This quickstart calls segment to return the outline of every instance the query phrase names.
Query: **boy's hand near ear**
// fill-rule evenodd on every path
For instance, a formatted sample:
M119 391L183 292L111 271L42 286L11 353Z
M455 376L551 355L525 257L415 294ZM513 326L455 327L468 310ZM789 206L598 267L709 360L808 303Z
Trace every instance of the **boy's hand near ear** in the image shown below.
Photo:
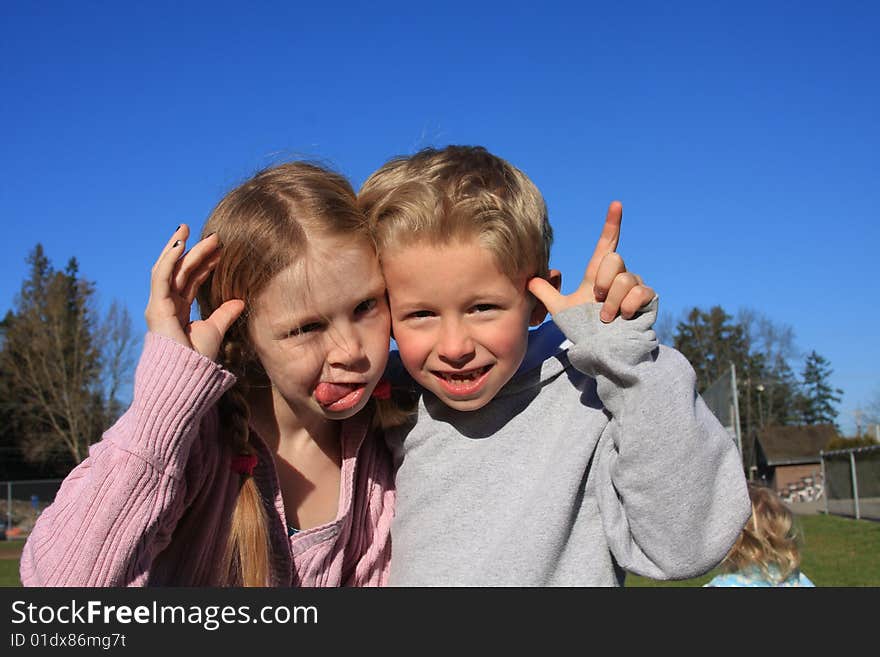
M619 242L622 219L622 204L615 200L610 204L603 229L587 267L583 280L575 292L567 296L560 293L561 275L557 270L551 270L550 281L536 277L528 281L528 289L546 308L553 315L567 308L580 304L604 302L599 316L603 322L611 322L619 313L625 319L631 319L637 311L654 298L655 293L652 288L645 286L641 277L627 271L623 259L616 251Z

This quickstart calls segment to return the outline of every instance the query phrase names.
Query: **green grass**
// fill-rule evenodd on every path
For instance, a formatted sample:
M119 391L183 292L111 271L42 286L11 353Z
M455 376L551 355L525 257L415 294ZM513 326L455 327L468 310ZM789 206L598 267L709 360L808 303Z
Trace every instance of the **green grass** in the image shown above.
M802 571L818 586L880 586L880 523L828 515L797 516L805 538L802 553ZM0 541L0 587L20 587L19 570L19 558L24 541ZM630 574L626 581L626 587L700 587L714 576L713 572L697 578L678 581L657 581Z
M16 559L6 559L4 560L0 560L0 586L5 587L20 587L21 585L19 575L19 561Z
M24 540L10 540L6 541L0 541L0 586L7 587L14 587L21 586L19 575L19 559L24 544Z
M828 515L806 515L797 517L804 536L804 544L802 548L802 571L818 586L880 586L880 523ZM678 581L657 581L634 575L627 575L626 587L697 587L707 583L717 572L712 572L697 578Z

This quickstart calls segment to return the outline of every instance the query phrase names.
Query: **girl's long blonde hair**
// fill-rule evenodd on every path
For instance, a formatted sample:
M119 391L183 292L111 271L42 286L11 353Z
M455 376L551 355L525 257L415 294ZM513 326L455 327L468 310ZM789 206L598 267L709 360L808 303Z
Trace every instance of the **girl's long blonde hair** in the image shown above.
M737 540L720 566L726 572L734 572L757 568L766 579L783 581L798 571L800 566L800 546L802 539L792 512L772 489L750 482L748 488L752 509L752 514Z
M275 276L305 256L312 236L348 236L370 240L369 231L351 185L343 176L311 163L291 162L265 169L226 195L213 210L203 229L203 237L216 232L222 245L222 255L215 269L198 291L198 305L204 319L225 301L239 299L245 301L245 311L225 336L218 358L220 364L236 375L238 382L220 399L219 410L224 442L231 456L254 454L254 449L249 440L249 407L247 402L250 386L268 383L250 342L247 326L253 303ZM266 505L252 477L243 474L230 530L221 583L249 586L270 585L270 553Z

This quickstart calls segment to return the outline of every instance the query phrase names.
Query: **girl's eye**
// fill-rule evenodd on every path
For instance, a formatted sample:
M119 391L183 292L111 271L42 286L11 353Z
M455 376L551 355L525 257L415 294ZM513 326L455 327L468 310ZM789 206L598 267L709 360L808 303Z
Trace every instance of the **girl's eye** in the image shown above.
M371 298L363 301L355 308L355 314L360 315L365 314L371 311L376 307L378 302L375 298Z
M477 304L472 307L472 311L479 312L485 312L495 310L497 306L490 304Z
M426 310L420 310L408 314L407 317L409 319L419 319L431 317L433 316L433 312Z
M303 335L317 331L321 329L322 325L317 322L313 322L304 325L300 327L290 330L287 335L289 337L294 337Z

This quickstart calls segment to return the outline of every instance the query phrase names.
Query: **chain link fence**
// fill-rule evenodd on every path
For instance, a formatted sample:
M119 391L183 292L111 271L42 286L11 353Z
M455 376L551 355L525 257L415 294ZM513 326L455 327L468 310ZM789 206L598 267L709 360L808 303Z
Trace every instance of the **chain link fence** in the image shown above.
M825 484L825 509L826 513L863 519L880 520L880 445L873 446L821 452L823 477Z
M732 362L729 368L703 391L699 394L709 408L728 432L742 455L743 445L738 403L736 369Z
M3 504L5 511L0 517L0 539L10 540L26 538L32 529L37 517L53 500L63 480L59 479L45 479L40 480L0 481L0 492L3 496Z

